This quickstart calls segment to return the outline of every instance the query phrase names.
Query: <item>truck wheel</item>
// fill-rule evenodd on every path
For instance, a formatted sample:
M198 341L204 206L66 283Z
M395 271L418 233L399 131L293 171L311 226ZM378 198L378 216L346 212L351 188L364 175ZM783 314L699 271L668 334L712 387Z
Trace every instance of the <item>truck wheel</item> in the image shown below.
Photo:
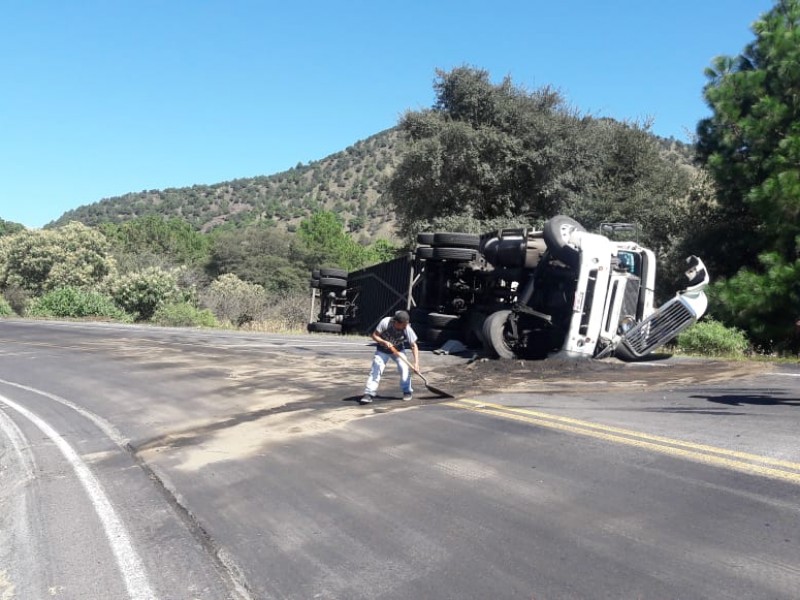
M314 322L307 325L307 331L312 332L341 333L342 329L342 325L337 323Z
M347 280L335 277L331 277L321 276L319 282L319 287L324 288L330 288L341 289L347 287Z
M585 231L584 227L572 218L562 215L557 215L545 222L543 230L543 236L547 247L555 257L573 266L579 254L579 250L567 244L572 231Z
M424 327L419 333L419 338L427 344L439 346L452 339L460 339L458 332L454 330L431 327Z
M480 246L480 236L476 234L463 233L457 232L436 232L434 236L432 245L436 247L450 247L476 249Z
M513 341L508 323L508 318L511 313L511 310L500 310L490 315L483 324L483 334L485 341L491 351L501 358L512 359L516 357L511 345Z
M318 271L320 272L320 277L331 277L345 279L348 277L348 273L346 270L338 268L322 268Z
M417 236L416 240L419 245L425 245L429 246L433 244L434 240L434 232L420 232Z
M427 324L432 327L442 329L457 329L461 323L459 315L454 315L432 312L428 314Z
M416 256L418 259L425 260L432 259L434 255L434 248L427 246L421 246L416 248Z
M464 248L433 247L432 258L436 260L443 260L455 262L470 262L477 259L477 250Z

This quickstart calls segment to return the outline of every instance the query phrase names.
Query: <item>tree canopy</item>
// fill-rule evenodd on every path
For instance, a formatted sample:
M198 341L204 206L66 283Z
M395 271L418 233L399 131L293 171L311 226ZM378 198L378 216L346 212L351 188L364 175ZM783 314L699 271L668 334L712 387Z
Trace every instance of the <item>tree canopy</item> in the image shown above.
M0 237L8 235L21 231L26 228L21 224L5 220L0 217Z
M167 219L159 215L146 215L119 224L104 222L99 227L109 240L117 253L132 254L148 254L160 257L175 264L195 264L203 261L208 257L209 237L196 230L185 220L175 217Z
M748 329L764 347L798 344L792 338L794 323L800 312L800 289L798 255L800 246L800 0L779 0L773 8L753 24L755 39L736 57L717 57L706 71L708 81L703 94L713 114L698 124L698 155L707 167L716 184L718 205L706 214L694 243L708 253L709 261L720 275L731 278L717 286L715 311L728 322Z
M115 263L110 254L110 246L106 238L98 231L76 221L54 230L24 230L0 238L0 289L12 287L20 288L38 295L57 288L67 286L83 287L101 282L115 270Z
M676 162L662 152L648 124L626 123L580 115L567 106L560 94L548 86L531 92L514 84L509 77L494 85L485 70L464 66L448 72L438 71L434 89L437 98L431 109L405 113L399 125L409 145L388 185L388 194L396 208L403 234L413 233L424 222L464 214L483 222L501 218L521 218L529 222L541 221L559 213L570 214L592 229L604 220L642 222L657 212L659 227L647 231L655 245L661 245L676 231L674 204L687 196L691 179L688 169L676 168Z

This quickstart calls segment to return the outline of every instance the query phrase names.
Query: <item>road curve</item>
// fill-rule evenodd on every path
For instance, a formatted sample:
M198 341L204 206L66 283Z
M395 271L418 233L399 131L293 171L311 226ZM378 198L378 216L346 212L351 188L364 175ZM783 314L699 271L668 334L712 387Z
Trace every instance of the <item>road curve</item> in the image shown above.
M400 402L396 376L388 372L375 409L356 405L372 351L365 340L326 336L273 336L108 325L0 320L0 469L5 483L0 490L0 598L393 598L795 598L800 585L800 448L795 440L800 420L800 374L792 366L707 382L674 372L648 388L648 366L592 366L593 381L567 386L563 374L534 381L526 364L483 372L504 379L493 394L489 383L446 401L418 391L411 405ZM425 352L423 367L442 381L465 361L456 357L437 357ZM528 372L524 390L514 382Z

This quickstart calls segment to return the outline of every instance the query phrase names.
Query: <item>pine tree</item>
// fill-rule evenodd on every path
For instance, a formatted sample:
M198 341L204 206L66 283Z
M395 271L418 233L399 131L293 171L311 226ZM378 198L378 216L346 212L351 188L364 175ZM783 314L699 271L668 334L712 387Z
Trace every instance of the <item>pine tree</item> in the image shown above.
M718 192L719 207L707 221L702 243L710 252L709 260L722 276L732 278L717 285L715 313L730 323L748 330L757 344L765 348L796 348L797 340L793 337L795 320L800 312L800 289L798 255L800 248L800 0L779 0L771 10L760 17L752 26L755 38L738 57L718 57L706 72L708 81L703 94L713 114L698 125L698 154L714 178Z

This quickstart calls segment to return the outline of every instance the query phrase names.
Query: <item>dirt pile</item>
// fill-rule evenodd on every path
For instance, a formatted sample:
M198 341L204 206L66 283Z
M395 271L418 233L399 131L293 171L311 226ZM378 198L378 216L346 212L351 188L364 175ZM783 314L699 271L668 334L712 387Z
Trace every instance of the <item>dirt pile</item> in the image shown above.
M727 381L744 377L768 373L772 367L763 363L703 360L661 355L646 361L635 363L627 363L612 359L606 360L579 360L551 358L539 361L479 359L459 366L454 363L437 366L429 378L439 386L456 395L499 392L525 392L548 393L578 392L593 387L603 389L636 389L683 385L691 385L716 381Z

